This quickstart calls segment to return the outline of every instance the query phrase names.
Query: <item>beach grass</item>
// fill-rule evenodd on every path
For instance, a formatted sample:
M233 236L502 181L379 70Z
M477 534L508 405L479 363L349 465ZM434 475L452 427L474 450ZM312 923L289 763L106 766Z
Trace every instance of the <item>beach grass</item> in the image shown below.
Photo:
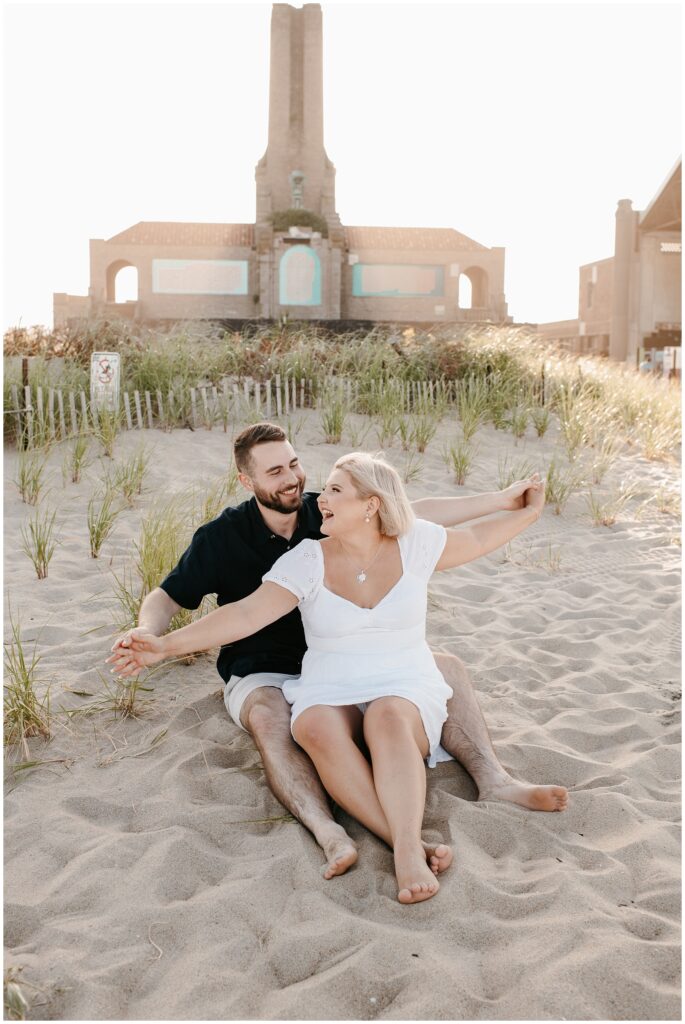
M117 494L110 485L106 484L103 488L96 490L89 499L87 510L87 522L90 544L90 553L92 558L98 558L103 544L112 532L117 518L124 508L116 504Z
M22 549L32 562L38 579L42 580L48 577L48 567L59 541L55 533L55 527L56 511L37 509L33 517L29 518L21 527Z
M152 454L151 450L142 443L135 452L127 459L115 465L111 477L111 489L120 493L128 505L132 506L136 496L141 495L145 476Z
M545 478L545 503L552 505L555 514L560 515L571 495L580 485L579 473L576 468L563 464L557 455L553 455L547 467Z
M4 1016L5 1020L21 1021L26 1020L30 1007L29 1003L19 982L19 969L11 966L4 970Z
M91 463L90 437L84 432L80 432L73 440L68 443L64 454L62 471L64 481L69 480L77 485L80 481L83 471Z
M19 452L17 474L15 481L22 499L25 503L36 506L45 483L45 476L48 454L44 449L30 449Z
M28 739L39 736L48 739L51 735L49 690L43 697L39 697L36 688L38 684L37 673L40 657L37 653L37 641L33 642L32 651L26 650L21 634L20 620L14 618L10 607L8 611L11 639L4 644L4 702L3 706L4 740L6 745L20 744L27 760L29 756Z
M484 420L521 438L525 411L541 437L555 418L571 461L592 441L594 423L613 428L621 439L638 448L646 458L657 461L677 457L681 427L679 383L646 378L636 370L598 357L572 355L545 344L531 329L511 326L455 325L436 326L428 330L380 325L339 335L307 324L265 325L234 332L214 323L181 322L164 329L139 325L91 321L49 331L40 328L16 329L5 334L5 354L32 353L31 386L55 380L55 373L48 374L48 356L63 356L58 385L86 388L88 361L93 350L114 349L122 354L122 390L175 395L175 426L189 421L189 387L220 386L228 380L240 385L245 380L293 379L311 382L316 394L323 395L330 380L354 382L354 411L374 416L381 448L394 442L397 418L410 411L423 415L426 402L439 420L451 406L456 408L467 440ZM120 424L104 419L107 436L101 443L110 452ZM5 377L5 402L8 388L17 378L16 366ZM16 428L13 416L5 416L5 430L10 433ZM250 405L249 420L260 417ZM430 393L422 385L432 381Z
M471 469L474 455L474 449L465 436L458 439L444 449L444 459L448 468L454 475L455 482L461 486L465 485L467 477Z

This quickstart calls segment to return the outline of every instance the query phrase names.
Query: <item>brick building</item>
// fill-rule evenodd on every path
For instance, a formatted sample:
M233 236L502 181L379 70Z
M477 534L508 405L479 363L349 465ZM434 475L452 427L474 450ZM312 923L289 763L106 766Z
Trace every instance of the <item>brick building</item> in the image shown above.
M634 211L630 199L621 199L617 207L614 256L579 267L578 319L538 325L537 330L544 337L573 352L599 354L634 365L641 361L645 352L652 350L655 363L659 362L658 353L681 346L682 316L681 301L682 247L682 164L679 160L644 211Z
M450 228L350 227L342 225L335 203L335 168L324 150L323 137L322 12L318 3L297 8L277 3L272 7L268 145L256 168L256 224L210 224L141 222L108 239L90 240L90 286L87 296L54 295L54 325L89 316L117 316L139 320L218 319L229 321L288 319L341 322L509 322L504 292L504 248L487 247ZM137 299L124 303L116 302L116 277L127 266L137 271Z

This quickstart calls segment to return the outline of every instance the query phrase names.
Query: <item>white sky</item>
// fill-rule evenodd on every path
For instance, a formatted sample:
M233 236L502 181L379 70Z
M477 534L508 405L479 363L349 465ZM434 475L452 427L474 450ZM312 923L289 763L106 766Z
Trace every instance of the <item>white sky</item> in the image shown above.
M680 152L680 4L473 4L323 4L325 132L327 152L337 168L337 208L344 225L451 226L486 245L506 248L505 288L510 313L518 321L540 322L577 316L578 265L612 255L615 203L627 196L638 210L649 204ZM5 239L3 325L52 324L52 292L88 293L88 238L107 238L141 220L253 222L255 214L254 168L267 143L270 4L86 4L8 4L4 6L5 146Z

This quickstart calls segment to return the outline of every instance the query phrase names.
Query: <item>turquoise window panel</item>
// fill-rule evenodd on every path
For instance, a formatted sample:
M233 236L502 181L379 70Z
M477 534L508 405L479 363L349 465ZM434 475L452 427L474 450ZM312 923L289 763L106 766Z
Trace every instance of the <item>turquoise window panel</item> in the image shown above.
M320 305L322 288L321 283L322 276L319 255L308 245L294 245L281 258L279 266L279 301L280 305L315 306Z
M352 295L358 297L444 297L444 267L433 265L369 264L357 263L352 268Z
M248 260L170 259L152 259L152 291L157 294L237 295L246 295L248 291Z

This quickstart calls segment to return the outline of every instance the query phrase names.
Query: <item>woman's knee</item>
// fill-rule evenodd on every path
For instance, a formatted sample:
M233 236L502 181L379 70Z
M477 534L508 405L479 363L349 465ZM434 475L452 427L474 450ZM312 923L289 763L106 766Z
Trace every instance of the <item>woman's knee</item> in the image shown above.
M390 697L377 699L370 704L364 718L364 736L373 759L375 751L376 755L389 743L396 747L398 743L417 748L422 757L427 756L429 745L419 709L409 699Z
M298 744L308 751L313 750L321 751L330 748L342 739L348 739L353 738L355 729L352 715L344 713L352 709L342 708L335 708L318 705L307 709L300 714L295 721L292 728L293 735Z
M412 731L416 721L420 721L420 715L415 705L406 699L397 697L385 697L376 699L369 704L364 717L364 732L367 739L379 734L385 735L390 733L397 735L398 730Z

